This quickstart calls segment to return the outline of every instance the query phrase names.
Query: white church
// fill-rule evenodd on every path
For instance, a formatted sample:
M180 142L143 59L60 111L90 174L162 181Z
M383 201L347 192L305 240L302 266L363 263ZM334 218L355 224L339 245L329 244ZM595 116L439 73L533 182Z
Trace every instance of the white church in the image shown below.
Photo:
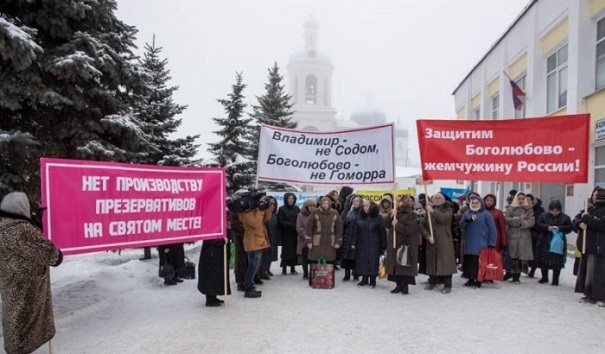
M361 126L376 125L388 123L385 113L371 107L367 107L353 113L349 119L336 119L336 111L332 106L332 76L333 66L330 61L330 57L318 50L318 23L314 18L310 18L304 22L304 49L291 56L287 68L289 79L289 92L293 100L293 120L298 123L298 129L309 131L326 131L343 130ZM395 163L398 171L402 171L408 168L409 164L408 147L408 130L396 126L395 133Z

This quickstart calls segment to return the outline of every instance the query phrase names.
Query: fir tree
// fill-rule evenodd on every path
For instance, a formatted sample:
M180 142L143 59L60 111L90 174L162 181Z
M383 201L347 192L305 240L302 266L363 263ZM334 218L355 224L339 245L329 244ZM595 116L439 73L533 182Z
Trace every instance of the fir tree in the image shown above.
M132 51L137 30L117 19L114 13L117 7L115 0L32 1L28 0L15 0L0 2L0 133L9 136L2 141L12 141L10 156L18 156L19 150L25 150L36 144L40 150L28 150L35 157L25 160L1 161L0 170L21 175L23 182L10 187L23 190L35 201L39 200L39 187L38 160L39 156L120 161L126 161L148 140L141 128L141 124L130 109L144 91L146 75L138 66ZM32 139L20 139L27 136Z
M142 130L149 136L149 140L140 153L136 156L135 160L140 163L176 166L184 166L199 165L199 160L193 159L197 152L199 145L195 144L195 140L199 138L199 135L176 139L171 139L170 135L176 131L183 121L176 117L188 107L176 104L173 100L173 93L178 90L177 86L167 87L170 78L170 72L166 67L168 63L168 59L160 59L161 47L155 47L155 35L152 44L146 44L144 56L140 63L149 76L145 94L135 106L136 115L142 123Z
M249 138L250 144L249 158L252 163L252 172L256 175L258 156L260 125L263 124L280 127L295 129L298 125L292 121L293 112L291 111L292 105L291 100L291 96L286 93L282 84L283 78L279 73L279 69L276 62L273 67L268 69L268 83L265 84L265 95L258 97L257 95L258 105L253 106L253 113L250 115L256 124L251 130L251 134Z
M214 160L222 167L225 167L227 178L227 191L229 196L240 189L250 186L253 180L253 177L250 172L251 166L250 160L246 157L249 155L247 138L249 134L251 118L244 118L244 110L247 105L242 101L244 100L243 91L246 86L243 82L242 73L236 73L236 82L232 87L232 92L228 95L228 99L221 99L217 100L224 108L226 115L224 118L213 118L213 121L219 126L219 130L212 132L222 138L218 143L210 143L208 151L214 156Z

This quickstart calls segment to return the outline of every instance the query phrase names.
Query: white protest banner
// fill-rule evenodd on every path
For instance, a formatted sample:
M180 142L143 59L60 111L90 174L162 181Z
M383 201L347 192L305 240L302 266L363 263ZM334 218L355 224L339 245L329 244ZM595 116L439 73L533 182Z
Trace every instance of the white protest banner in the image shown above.
M318 132L302 131L261 125L257 175L259 180L297 182L297 183L339 185L346 184L379 184L394 183L394 124L378 125L349 130L326 132Z

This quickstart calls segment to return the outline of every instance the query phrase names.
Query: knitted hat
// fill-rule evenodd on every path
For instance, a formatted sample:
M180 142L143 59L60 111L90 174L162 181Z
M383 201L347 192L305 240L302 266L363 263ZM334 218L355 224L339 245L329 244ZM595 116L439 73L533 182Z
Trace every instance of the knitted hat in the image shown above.
M10 214L19 215L25 217L29 219L31 217L29 201L25 193L21 192L11 192L5 196L0 204L0 210Z
M549 203L548 211L549 210L556 210L554 209L561 211L562 209L562 205L560 201L558 200L554 200Z

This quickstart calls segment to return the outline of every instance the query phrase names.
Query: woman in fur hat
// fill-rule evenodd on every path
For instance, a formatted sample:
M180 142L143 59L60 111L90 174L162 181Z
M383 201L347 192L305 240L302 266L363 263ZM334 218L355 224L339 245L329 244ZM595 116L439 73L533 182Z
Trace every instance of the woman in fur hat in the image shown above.
M58 266L62 261L63 257L61 251L50 241L44 238L40 229L32 224L29 201L24 192L12 192L5 196L0 204L0 271L0 293L2 300L2 313L4 344L5 351L10 354L31 353L55 336L55 328L52 303L49 266Z

